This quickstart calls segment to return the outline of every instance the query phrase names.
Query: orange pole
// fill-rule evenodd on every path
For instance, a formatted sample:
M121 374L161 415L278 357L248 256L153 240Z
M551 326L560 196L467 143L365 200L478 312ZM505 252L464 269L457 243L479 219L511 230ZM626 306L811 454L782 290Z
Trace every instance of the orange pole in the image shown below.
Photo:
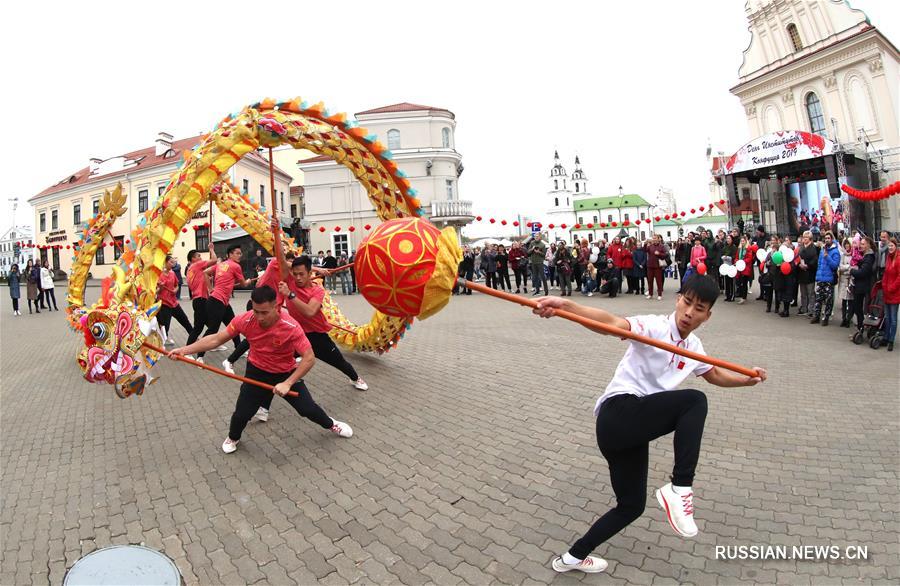
M160 348L147 342L143 342L143 346L149 349L163 354L178 361L184 362L215 373L229 378L254 385L274 393L274 386L238 375L229 373L225 371L209 365L178 355L171 355L163 349ZM294 397L298 396L298 392L290 391L286 395Z
M556 315L590 328L596 329L617 337L631 339L649 345L698 361L717 366L751 377L759 376L756 371L727 361L687 350L652 338L587 318L564 310L556 309ZM502 291L498 291L484 285L458 278L458 285L498 298L532 308L537 308L537 300L522 297Z
M281 232L280 221L278 221L274 230L274 238L275 254L278 262L282 280L287 280L287 268L281 241ZM274 175L273 152L271 147L269 147L269 174L272 206L271 207L273 220L277 217L276 198Z

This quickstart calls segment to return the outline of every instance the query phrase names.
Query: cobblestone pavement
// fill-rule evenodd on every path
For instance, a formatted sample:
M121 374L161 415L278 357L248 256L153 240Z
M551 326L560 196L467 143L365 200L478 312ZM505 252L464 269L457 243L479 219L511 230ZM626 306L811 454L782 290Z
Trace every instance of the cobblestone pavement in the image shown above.
M567 321L538 319L521 307L477 295L456 298L438 315L414 326L397 351L383 356L354 355L349 358L372 387L358 393L334 368L318 364L306 379L315 398L331 414L353 425L354 437L343 441L302 419L277 398L268 424L251 423L236 454L224 455L220 448L236 396L236 383L165 360L162 379L139 398L117 399L111 388L84 383L73 358L80 339L65 327L62 312L12 318L3 298L2 331L0 575L0 584L61 583L67 568L90 551L113 544L142 543L173 558L188 584L503 583L784 583L893 582L900 580L898 471L899 355L851 345L848 330L766 315L758 302L716 305L713 318L699 333L711 354L769 368L770 382L752 389L714 389L698 378L695 386L709 393L710 409L695 489L699 536L685 540L673 535L651 493L645 515L596 551L611 562L602 575L556 575L548 564L613 503L606 465L595 444L591 408L625 349L625 342L594 334ZM716 545L781 545L867 546L868 560L716 560ZM670 312L673 295L663 300L574 298L624 314ZM666 482L673 456L671 437L656 441L651 450L650 490ZM369 311L359 296L342 299L351 317L363 320ZM232 305L242 308L247 294L241 292ZM178 342L187 336L175 325Z

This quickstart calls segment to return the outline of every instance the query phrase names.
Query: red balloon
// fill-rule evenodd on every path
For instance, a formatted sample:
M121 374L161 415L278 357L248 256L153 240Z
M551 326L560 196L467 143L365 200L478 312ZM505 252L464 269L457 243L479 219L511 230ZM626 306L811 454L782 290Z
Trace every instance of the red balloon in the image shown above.
M319 228L319 231L323 233L326 231L326 228L323 226Z
M476 216L476 220L479 221L483 220L482 219L482 216L478 215L480 216Z
M783 274L786 275L790 274L791 270L792 270L791 263L787 262L783 262L780 266L780 269Z
M701 275L705 275L707 272L707 267L704 263L700 262L697 266L697 272Z

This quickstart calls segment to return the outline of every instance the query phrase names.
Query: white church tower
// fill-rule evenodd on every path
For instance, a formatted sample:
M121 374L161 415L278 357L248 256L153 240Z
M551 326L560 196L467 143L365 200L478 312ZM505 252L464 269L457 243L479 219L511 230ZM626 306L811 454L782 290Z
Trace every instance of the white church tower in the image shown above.
M542 231L547 234L550 242L561 240L571 244L571 231L576 221L574 212L572 183L565 169L560 162L558 152L554 151L554 163L550 173L550 182L547 200L549 205L546 213ZM586 185L586 180L582 179L576 180L573 175L572 181L580 182L579 185ZM580 177L584 176L579 169ZM576 169L579 165L576 161Z

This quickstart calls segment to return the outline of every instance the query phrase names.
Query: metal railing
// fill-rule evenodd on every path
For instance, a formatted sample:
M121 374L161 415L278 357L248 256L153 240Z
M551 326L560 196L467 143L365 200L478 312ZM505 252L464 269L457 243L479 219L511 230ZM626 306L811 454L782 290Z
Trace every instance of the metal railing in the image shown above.
M438 200L431 202L431 217L472 217L472 202L464 200Z

